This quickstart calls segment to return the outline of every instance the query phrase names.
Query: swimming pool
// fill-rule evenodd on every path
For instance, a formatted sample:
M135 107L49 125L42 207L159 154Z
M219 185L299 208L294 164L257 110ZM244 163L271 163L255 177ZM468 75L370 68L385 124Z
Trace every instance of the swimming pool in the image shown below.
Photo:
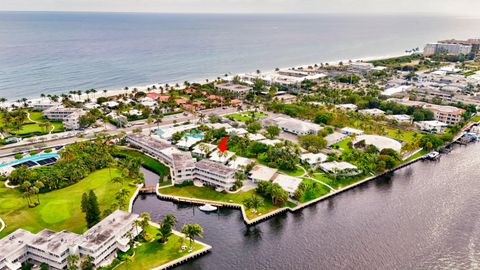
M44 165L40 163L42 162L41 161L50 159L55 158L57 161L59 157L59 153L41 153L36 155L25 157L20 159L7 162L0 164L0 168L11 166L15 166L23 163L32 162L36 164L34 165Z
M183 136L194 138L197 139L202 139L204 138L204 134L202 133L188 133Z

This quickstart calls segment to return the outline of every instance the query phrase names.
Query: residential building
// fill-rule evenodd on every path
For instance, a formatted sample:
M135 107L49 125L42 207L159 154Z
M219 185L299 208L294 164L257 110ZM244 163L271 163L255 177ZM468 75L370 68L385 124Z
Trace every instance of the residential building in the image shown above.
M275 120L277 126L285 132L294 133L292 134L298 135L315 134L319 131L323 129L321 126L313 123L296 119L292 118L286 118L280 117L276 119Z
M376 108L372 108L374 109L367 109L359 110L359 113L370 115L370 116L375 117L384 115L385 113L384 111Z
M260 181L271 181L274 177L276 174L278 170L274 168L272 168L262 165L255 165L250 172L248 179L255 183L259 182Z
M472 45L455 44L451 43L430 43L425 46L424 51L424 56L429 56L442 54L455 55L469 55L472 51Z
M283 189L291 196L293 196L295 192L298 188L302 181L302 179L297 177L290 176L282 174L278 174L273 181L274 185L276 183Z
M245 85L233 83L234 82L229 82L225 83L215 84L215 89L219 91L227 91L235 93L238 96L244 96L249 92L253 90L253 87Z
M171 144L166 141L162 140L156 140L148 136L138 133L133 133L126 136L127 142L134 146L142 149L142 151L171 165L171 157L167 155L167 153L161 151L172 147Z
M226 164L232 156L236 155L235 154L234 152L226 151L222 152L219 150L215 150L217 151L212 152L209 159L212 161L224 164Z
M116 256L117 251L126 251L130 248L128 235L136 236L141 232L141 228L135 226L135 221L139 215L119 210L117 210L81 235L76 234L65 230L58 232L45 229L38 233L34 234L22 229L18 229L0 240L0 269L16 270L21 268L22 263L28 261L34 262L39 264L44 263L48 264L51 269L65 269L67 266L67 257L71 255L77 255L83 258L89 256L94 260L92 262L96 268L100 266L108 259Z
M342 133L336 132L336 131L326 136L325 137L326 142L327 140L327 145L330 146L344 140L348 138L348 136Z
M400 123L412 123L413 121L412 117L408 115L404 114L401 114L397 115L387 115L386 118L397 122Z
M244 172L246 167L250 164L254 162L254 161L248 158L237 156L236 158L232 159L228 162L228 166L233 169Z
M221 188L228 190L234 185L235 181L234 174L235 176L235 169L230 168L220 163L205 159L197 162L195 165L194 179L208 185Z
M399 141L388 137L377 135L360 135L362 136L357 136L354 142L354 145L360 141L364 141L366 146L367 145L373 145L380 151L384 149L392 149L400 153L402 145Z
M430 110L434 113L435 116L435 120L446 123L446 124L451 125L455 124L463 120L463 115L465 112L465 110L456 107L431 104L427 104L423 107Z
M61 106L61 103L48 100L40 99L42 100L35 100L30 103L29 106L31 106L33 110L38 111L43 111L50 108L55 107Z
M336 108L341 110L356 111L358 108L358 106L354 104L339 104L334 106L336 107Z
M311 168L315 168L316 167L321 163L327 161L328 157L324 154L322 153L305 153L300 156L301 161L305 164L308 164Z
M344 134L348 136L350 136L354 134L357 135L363 135L365 131L357 129L348 127L345 127L340 130L342 134Z
M435 133L440 133L440 134L444 133L446 129L449 126L446 123L435 120L433 121L423 121L415 122L419 129L430 132Z
M85 114L84 110L77 108L68 108L60 106L56 106L44 110L42 114L50 120L57 121L63 121L65 129L76 129L80 128L79 120L81 116Z
M339 175L354 175L360 173L355 165L351 164L347 162L340 162L335 161L331 162L328 162L320 164L319 166L324 172L329 173L333 173Z
M172 154L172 165L174 172L173 177L174 183L181 183L191 181L193 181L194 177L195 165L195 160L192 156L190 152L181 152Z
M217 146L212 144L204 143L200 143L193 148L192 153L193 154L199 157L204 158L209 154L216 149L217 149ZM203 145L205 146L202 146ZM203 149L204 148L206 149Z

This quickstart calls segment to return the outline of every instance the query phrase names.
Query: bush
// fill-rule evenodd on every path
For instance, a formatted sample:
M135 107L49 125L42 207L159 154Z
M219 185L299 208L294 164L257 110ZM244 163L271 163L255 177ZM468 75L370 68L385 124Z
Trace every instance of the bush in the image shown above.
M23 156L24 155L20 153L16 153L18 154L15 154L14 158L17 159L21 159Z
M38 153L38 151L34 150L32 151L30 151L29 154L31 156L37 155Z
M52 149L50 148L46 149L43 151L46 153L51 153L52 151Z

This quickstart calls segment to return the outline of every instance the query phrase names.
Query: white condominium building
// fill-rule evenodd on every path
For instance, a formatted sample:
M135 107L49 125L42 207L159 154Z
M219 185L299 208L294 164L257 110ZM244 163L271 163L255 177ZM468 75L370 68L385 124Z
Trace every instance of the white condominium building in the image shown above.
M96 268L106 262L106 259L116 255L117 250L126 251L129 249L129 234L135 237L141 232L141 228L134 225L134 221L138 218L138 215L119 210L117 210L100 222L81 235L66 231L55 232L50 230L43 230L36 234L27 231L22 229L18 229L0 240L0 269L16 270L21 268L22 263L28 261L40 264L45 263L49 265L51 269L63 269L67 267L67 258L71 255L77 255L81 257L91 256L94 264Z
M79 129L80 127L79 121L81 116L87 113L81 109L75 108L68 108L60 106L55 106L44 110L42 114L50 120L63 121L65 129Z
M202 182L205 184L213 186L222 188L228 190L234 185L235 181L234 177L235 173L235 169L230 168L220 163L204 159L195 164L195 170L194 179Z
M190 152L183 152L179 153L176 153L172 155L173 159L174 179L175 183L182 183L186 181L192 181L194 177L195 165L195 160L192 156Z

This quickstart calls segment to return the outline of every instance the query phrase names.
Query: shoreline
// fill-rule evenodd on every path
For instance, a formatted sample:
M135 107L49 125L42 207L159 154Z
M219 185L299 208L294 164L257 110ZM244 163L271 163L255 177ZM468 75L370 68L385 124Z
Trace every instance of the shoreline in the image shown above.
M122 88L116 87L107 87L103 89L96 89L95 87L89 88L97 90L97 92L93 94L86 94L85 91L90 89L83 89L80 97L77 95L72 95L71 101L84 101L90 98L93 100L102 97L111 97L123 94L131 94L134 88L140 91L150 93L160 93L158 88L161 87L165 88L167 84L176 89L185 89L184 82L174 81L175 82L155 83L143 83L138 85L126 86ZM277 67L282 70L286 69L302 67L304 68L322 63L324 64L335 65L340 62L347 63L351 60L353 62L365 62L375 60L391 58L405 56L410 54L403 52L405 53L394 53L382 55L361 57L357 58L334 60L328 60L324 62L319 61L315 63L309 64L304 63L291 65L288 67ZM226 73L230 76L247 73L253 73L256 71L244 71L236 73L228 72L216 77L209 77L204 79L196 78L198 79L187 80L190 84L197 83L202 84L206 83L207 78L210 82L217 80L217 77L223 78ZM48 97L43 98L39 97L17 96L16 99L26 98L32 102L38 102L44 100L48 100ZM14 100L10 100L0 105L0 107L10 107L12 104L19 105L23 104ZM66 94L71 95L67 92L71 90L66 90L65 92L55 93L49 93L45 92L44 94L57 95ZM275 72L275 68L269 68L261 73L268 73ZM157 87L157 89L153 89L149 92L146 89L153 86ZM105 94L103 91L104 89L108 91ZM180 87L174 87L177 83ZM123 89L128 86L128 90ZM169 92L164 90L164 94Z

